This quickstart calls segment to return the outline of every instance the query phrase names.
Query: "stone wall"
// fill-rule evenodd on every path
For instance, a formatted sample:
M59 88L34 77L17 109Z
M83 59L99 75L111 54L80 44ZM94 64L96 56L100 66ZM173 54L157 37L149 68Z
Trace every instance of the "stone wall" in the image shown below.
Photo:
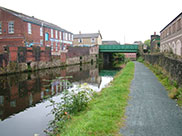
M161 67L169 73L172 80L175 80L179 86L182 86L182 61L167 57L161 54L156 54L158 55L144 55L144 60L148 62L153 65L157 65Z
M58 56L55 56L51 55L51 51L49 47L34 47L30 48L22 47L11 46L7 46L6 48L6 52L3 52L0 56L0 75L5 74L17 73L27 71L35 71L37 70L50 68L63 66L77 64L81 64L86 63L93 62L97 61L97 54L90 54L89 50L93 49L92 48L85 47L87 48L81 47L70 47L68 51L69 52L62 53Z
M23 63L11 62L10 61L6 67L0 67L0 75L6 74L17 73L28 71L34 71L42 69L46 69L51 68L63 66L66 64L64 63L62 63L59 59L55 59L51 61L37 61L29 63Z

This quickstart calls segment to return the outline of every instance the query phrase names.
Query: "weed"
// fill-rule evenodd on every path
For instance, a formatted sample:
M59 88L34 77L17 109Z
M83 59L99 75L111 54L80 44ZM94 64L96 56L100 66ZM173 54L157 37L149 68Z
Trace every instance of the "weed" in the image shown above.
M48 105L53 107L50 114L52 114L54 115L54 119L50 121L49 126L45 132L49 135L51 136L54 135L61 133L61 132L65 127L65 123L69 120L71 119L71 115L73 115L79 112L84 110L87 106L89 101L92 99L93 95L93 90L87 87L87 84L77 86L75 89L69 90L67 89L63 91L61 95L60 102L56 102L52 99L50 99L51 105ZM61 82L65 82L71 86L71 82L70 84L69 81L61 78L60 81Z
M163 69L159 66L157 65L152 65L148 63L144 62L144 64L148 67L154 72L156 76L159 80L164 86L168 91L168 96L172 99L177 99L178 104L181 106L182 106L182 88L179 88L179 86L175 80L171 80L170 77L170 75Z

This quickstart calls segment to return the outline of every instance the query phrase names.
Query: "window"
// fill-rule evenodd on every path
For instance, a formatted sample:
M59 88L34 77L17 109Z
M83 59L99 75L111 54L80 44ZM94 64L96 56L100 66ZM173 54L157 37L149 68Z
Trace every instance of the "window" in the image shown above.
M45 33L45 41L48 41L49 39L49 33Z
M95 38L91 38L91 42L94 43L95 42Z
M32 34L31 25L31 23L28 23L28 34Z
M67 38L67 33L65 33L65 40L67 40L68 36Z
M44 28L40 27L40 36L43 36L43 29Z
M68 40L71 40L71 34L69 32L68 36Z
M40 43L40 45L43 46L43 40L41 38Z
M71 40L73 41L73 34Z
M2 23L0 21L0 34L2 34Z
M63 40L66 40L66 33L64 31L63 36Z
M0 106L3 106L4 104L4 96L0 96Z
M67 33L67 40L69 40L69 33Z
M63 33L59 32L59 37L61 41L62 38L62 34Z
M58 36L58 32L59 31L55 30L55 37L57 40Z
M169 28L169 35L171 35L171 25Z
M177 22L177 30L178 32L181 28L181 20L180 18Z
M53 51L53 41L51 41L51 51Z
M15 22L12 21L8 22L8 33L14 33L14 23Z
M172 33L175 33L175 22L172 26Z
M53 38L53 29L51 29L51 38Z
M58 43L56 41L56 51L58 51Z
M167 37L169 34L169 29L167 29L167 32L166 30L167 33Z
M82 43L82 39L78 39L78 42L81 43Z
M72 40L72 34L70 34L70 40Z
M12 107L16 107L16 100L12 101L10 101L10 106Z

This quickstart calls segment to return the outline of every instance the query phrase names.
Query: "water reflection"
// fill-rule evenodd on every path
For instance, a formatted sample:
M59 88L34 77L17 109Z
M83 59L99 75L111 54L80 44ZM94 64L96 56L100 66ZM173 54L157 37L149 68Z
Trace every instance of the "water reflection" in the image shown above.
M62 77L71 76L73 77L69 79L73 84L73 86L86 82L92 89L96 91L100 91L104 86L112 80L112 77L109 73L109 76L107 75L108 71L100 70L100 72L97 64L87 64L82 66L76 65L63 68L58 68L38 71L33 73L26 73L14 75L4 76L0 76L0 121L1 119L0 126L0 136L16 135L21 136L29 135L33 135L34 133L38 133L44 135L42 131L45 129L48 122L51 118L47 118L47 114L50 112L49 108L44 107L49 104L46 98L48 96L52 96L60 93L67 88L67 82L60 82L60 80L54 80L58 77ZM26 131L22 128L26 129L26 127L30 128ZM58 99L57 95L54 99ZM49 80L50 82L45 81ZM16 126L15 128L12 126Z

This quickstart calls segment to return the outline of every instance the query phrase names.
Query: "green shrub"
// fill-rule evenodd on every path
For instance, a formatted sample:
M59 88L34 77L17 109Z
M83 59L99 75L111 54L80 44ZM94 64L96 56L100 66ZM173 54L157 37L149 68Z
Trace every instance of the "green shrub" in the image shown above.
M64 127L64 126L67 121L67 120L71 119L71 115L73 115L85 109L92 98L93 94L93 90L88 87L87 88L87 84L77 86L75 89L70 90L66 90L62 92L62 95L60 99L60 102L55 102L54 100L50 99L51 105L48 105L53 107L50 114L52 114L54 115L54 119L51 121L50 121L48 129L45 132L51 136L57 134L61 132Z
M143 56L142 58L141 56L137 58L138 63L139 62L143 62L142 63L144 62Z

